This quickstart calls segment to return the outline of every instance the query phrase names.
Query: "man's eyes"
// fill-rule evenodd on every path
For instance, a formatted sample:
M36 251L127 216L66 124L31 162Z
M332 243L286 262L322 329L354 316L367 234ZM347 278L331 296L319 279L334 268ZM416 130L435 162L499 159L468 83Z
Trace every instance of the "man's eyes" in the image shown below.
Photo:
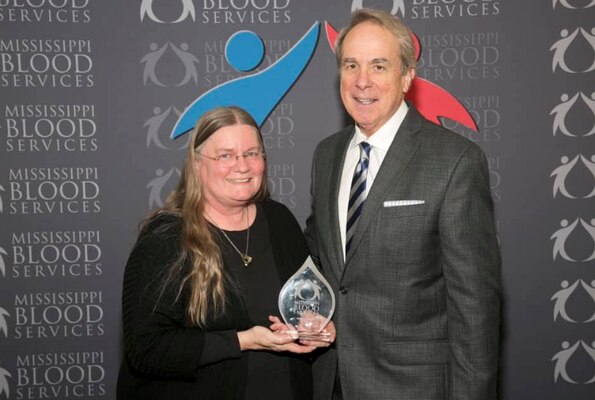
M389 69L387 65L383 64L373 64L368 67L369 70L375 72L383 72L388 70ZM356 64L351 63L349 64L343 64L343 70L349 71L353 71L359 68L360 67Z

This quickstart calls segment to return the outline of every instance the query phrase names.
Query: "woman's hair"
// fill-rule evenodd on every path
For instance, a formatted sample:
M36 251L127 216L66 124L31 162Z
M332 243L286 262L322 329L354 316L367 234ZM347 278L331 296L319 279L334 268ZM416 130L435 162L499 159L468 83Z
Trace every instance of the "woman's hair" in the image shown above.
M264 145L258 125L248 113L239 107L230 106L216 108L204 114L199 120L193 130L186 154L185 165L176 189L170 193L164 206L154 211L141 225L141 229L145 228L149 222L162 215L175 215L181 218L182 230L180 241L180 255L169 268L169 272L163 284L162 292L172 283L182 277L177 297L178 299L183 290L189 290L190 296L187 313L191 325L205 327L209 316L216 316L225 311L226 297L226 281L220 249L215 241L204 215L205 204L202 185L195 164L196 157L209 137L222 128L235 125L248 125L255 128L263 153ZM269 197L266 173L266 167L260 188L248 203L263 201ZM189 270L185 267L186 263L191 266Z
M412 37L412 32L406 25L393 15L383 10L369 9L360 9L352 14L351 20L347 26L341 30L337 38L335 48L335 53L339 66L341 66L343 53L343 43L346 36L353 28L362 23L369 22L384 28L395 36L399 44L401 63L401 74L404 75L412 68L416 68L415 53L415 48Z

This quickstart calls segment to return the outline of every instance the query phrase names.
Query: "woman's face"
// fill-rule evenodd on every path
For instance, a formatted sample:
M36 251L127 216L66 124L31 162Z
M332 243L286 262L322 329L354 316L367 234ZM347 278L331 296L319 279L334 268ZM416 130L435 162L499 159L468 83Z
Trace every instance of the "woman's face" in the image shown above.
M234 125L221 128L208 138L204 143L200 152L196 154L195 163L207 206L213 207L217 209L226 208L231 208L245 205L260 189L266 165L263 157L241 157L247 154L254 155L254 151L261 154L263 150L259 141L257 129L249 125ZM222 159L230 160L228 166ZM219 160L213 159L220 156Z

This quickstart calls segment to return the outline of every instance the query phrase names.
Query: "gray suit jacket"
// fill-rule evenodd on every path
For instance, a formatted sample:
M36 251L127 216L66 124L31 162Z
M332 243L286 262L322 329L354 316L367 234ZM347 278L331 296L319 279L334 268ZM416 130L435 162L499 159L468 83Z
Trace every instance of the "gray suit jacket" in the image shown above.
M389 150L370 190L353 239L351 251L343 262L337 207L340 178L348 143L354 132L353 127L346 128L321 142L315 152L312 174L312 212L307 222L306 234L311 253L337 295L337 306L334 317L337 333L336 345L322 354L314 364L315 399L330 400L337 366L344 400L386 399L427 400L449 399L488 400L496 398L501 284L499 247L497 242L486 159L479 147L458 135L429 122L411 107ZM423 200L424 204L397 206L386 203L394 200Z

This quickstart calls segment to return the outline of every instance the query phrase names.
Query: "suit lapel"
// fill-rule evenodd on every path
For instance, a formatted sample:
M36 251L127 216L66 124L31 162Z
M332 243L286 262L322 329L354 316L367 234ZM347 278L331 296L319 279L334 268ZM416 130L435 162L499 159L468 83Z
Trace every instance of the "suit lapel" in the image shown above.
M329 200L327 205L331 232L330 238L332 247L332 253L336 262L333 265L333 271L339 279L345 266L344 265L343 246L341 240L341 232L339 220L337 201L339 194L341 177L348 146L354 132L354 126L344 130L344 134L341 135L331 159L330 184L328 190L329 196Z
M419 142L415 135L421 128L422 117L414 108L410 106L407 115L397 133L385 157L373 183L366 200L353 237L350 251L346 258L344 272L348 267L350 261L354 254L378 209L381 207L387 191L398 183L401 175L419 147Z

